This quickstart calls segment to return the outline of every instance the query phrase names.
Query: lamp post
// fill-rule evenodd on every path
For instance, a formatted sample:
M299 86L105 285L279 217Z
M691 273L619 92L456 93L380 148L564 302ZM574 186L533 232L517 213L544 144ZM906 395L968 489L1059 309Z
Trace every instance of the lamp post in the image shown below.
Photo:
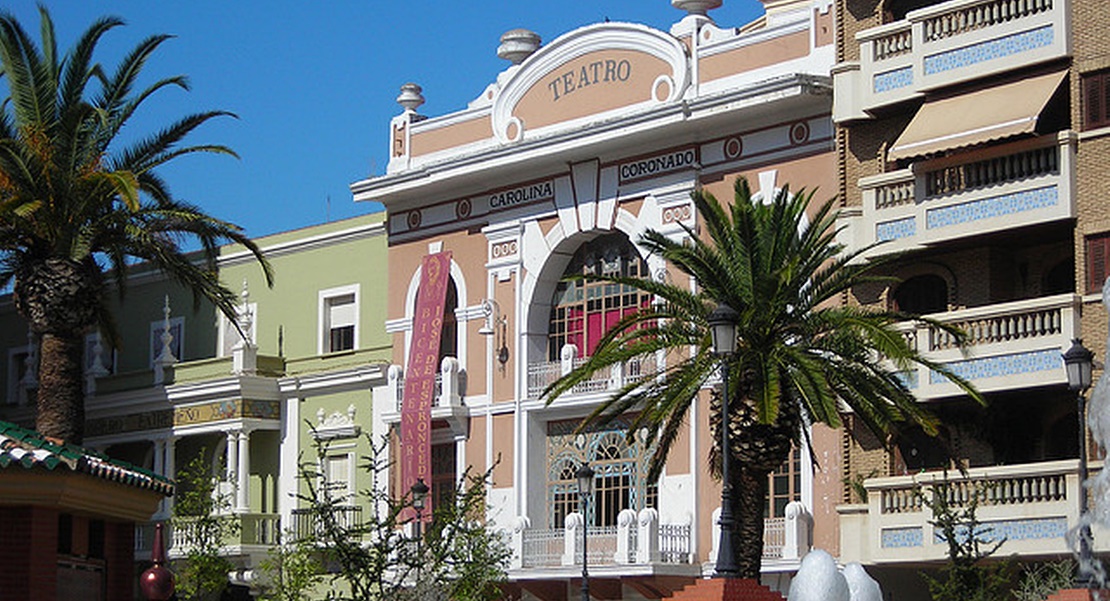
M740 315L728 305L721 303L707 316L712 335L712 353L721 360L721 370L722 386L720 434L722 487L721 511L719 520L720 534L715 572L718 577L728 578L735 577L739 571L736 560L734 541L735 519L733 515L733 487L730 474L731 452L730 403L728 386L729 376L729 360L735 352L737 341L736 326Z
M1091 544L1092 536L1090 526L1086 521L1087 511L1087 495L1084 485L1088 477L1088 463L1086 439L1086 403L1085 392L1090 386L1092 382L1093 353L1083 346L1081 339L1074 339L1072 345L1063 355L1068 382L1068 389L1076 393L1078 408L1079 436L1079 517L1078 540L1080 557L1076 578L1076 585L1081 588L1091 588L1094 583L1090 567L1093 562Z
M413 508L416 512L415 532L417 545L417 580L419 584L421 572L421 566L423 562L422 553L422 514L425 507L426 499L429 492L429 488L424 482L422 478L418 478L411 488L412 500L412 504Z
M588 548L588 504L593 492L594 479L595 473L588 463L583 463L575 473L577 481L582 513L582 601L589 601Z

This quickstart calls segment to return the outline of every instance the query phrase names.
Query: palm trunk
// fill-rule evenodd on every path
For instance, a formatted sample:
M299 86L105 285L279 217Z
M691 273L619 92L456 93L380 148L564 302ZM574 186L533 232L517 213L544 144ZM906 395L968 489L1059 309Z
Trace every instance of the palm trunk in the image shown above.
M735 501L734 514L735 518L734 545L737 550L738 577L759 580L761 571L763 551L764 514L767 502L768 471L750 468L733 462L734 497Z
M37 413L36 429L43 435L60 439L70 443L79 444L83 441L84 423L84 401L82 383L82 364L83 338L79 336L65 336L47 333L41 337L40 363L38 372Z

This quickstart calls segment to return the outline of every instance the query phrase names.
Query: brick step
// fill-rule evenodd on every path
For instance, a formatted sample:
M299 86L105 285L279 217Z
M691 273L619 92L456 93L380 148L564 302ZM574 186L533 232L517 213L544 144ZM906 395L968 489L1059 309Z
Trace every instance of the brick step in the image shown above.
M1104 590L1099 591L1095 590L1081 589L1063 589L1049 596L1045 601L1098 601L1102 599L1110 598L1110 591Z
M784 601L783 596L752 579L725 578L712 578L699 580L675 593L670 601ZM1059 601L1076 601L1071 599Z

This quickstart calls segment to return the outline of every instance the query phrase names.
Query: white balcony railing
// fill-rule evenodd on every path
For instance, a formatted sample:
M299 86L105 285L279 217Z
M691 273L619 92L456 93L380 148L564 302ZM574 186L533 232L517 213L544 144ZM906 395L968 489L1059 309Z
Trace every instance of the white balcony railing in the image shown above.
M928 472L910 476L875 478L863 482L868 494L866 504L841 507L841 560L883 563L941 560L946 557L947 547L934 528L928 499L937 494L946 494L949 504L959 507L978 497L976 516L982 524L985 539L1006 540L999 552L1000 556L1030 554L1049 555L1070 553L1065 534L1077 525L1079 485L1076 459L1029 464L968 469L964 475L957 472ZM1103 540L1098 550L1109 548L1105 533L1095 531L1095 541Z
M621 512L616 526L589 527L587 560L590 565L675 564L693 564L693 552L691 544L691 527L687 524L658 524L658 515L654 509L645 509L638 513L627 509ZM513 536L513 569L534 569L581 565L582 557L582 521L580 513L568 514L565 528L529 528L526 518L518 518L518 526Z
M943 244L993 232L1011 231L1017 228L1075 218L1075 193L1072 174L1075 168L1076 134L1068 130L1057 134L1000 146L987 152L970 153L919 163L914 167L859 179L863 204L855 215L841 217L849 227L843 240L851 249L879 244L867 253L870 257Z
M657 373L659 368L655 354L635 358L622 365L615 366L607 372L598 372L573 387L570 394L586 394L618 389L628 384L652 377ZM578 357L576 347L568 344L563 350L563 360L532 363L528 364L528 398L538 399L545 388L570 371L586 363L589 357Z
M855 35L859 46L859 62L839 64L834 70L834 120L839 121L863 117L876 108L908 100L928 91L1070 56L1070 2L1066 0L952 0L910 12L905 19L866 30Z
M970 337L966 352L958 348L952 335L929 324L903 324L901 328L908 341L927 358L944 364L973 383L980 391L987 392L1066 382L1061 355L1079 331L1079 316L1080 298L1074 294L1063 294L928 315L933 319L963 329ZM905 380L918 397L923 399L957 395L961 392L945 378L924 367L905 374Z
M243 547L276 545L280 543L281 527L280 516L276 514L246 513L234 513L220 516L220 519L237 522L237 529L226 538L216 542L230 554L238 554ZM202 534L198 531L199 522L187 520L179 520L175 529L170 521L164 521L167 551L171 556L176 557L186 554ZM150 560L154 531L154 522L136 523L135 530L134 552L137 560Z

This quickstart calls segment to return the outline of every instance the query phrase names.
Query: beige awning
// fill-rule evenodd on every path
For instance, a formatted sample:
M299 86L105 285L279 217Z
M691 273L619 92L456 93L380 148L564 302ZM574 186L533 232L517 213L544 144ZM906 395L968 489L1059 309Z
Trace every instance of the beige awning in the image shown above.
M889 160L910 158L1034 132L1041 113L1066 76L1068 71L1063 70L952 97L926 101L888 152Z

